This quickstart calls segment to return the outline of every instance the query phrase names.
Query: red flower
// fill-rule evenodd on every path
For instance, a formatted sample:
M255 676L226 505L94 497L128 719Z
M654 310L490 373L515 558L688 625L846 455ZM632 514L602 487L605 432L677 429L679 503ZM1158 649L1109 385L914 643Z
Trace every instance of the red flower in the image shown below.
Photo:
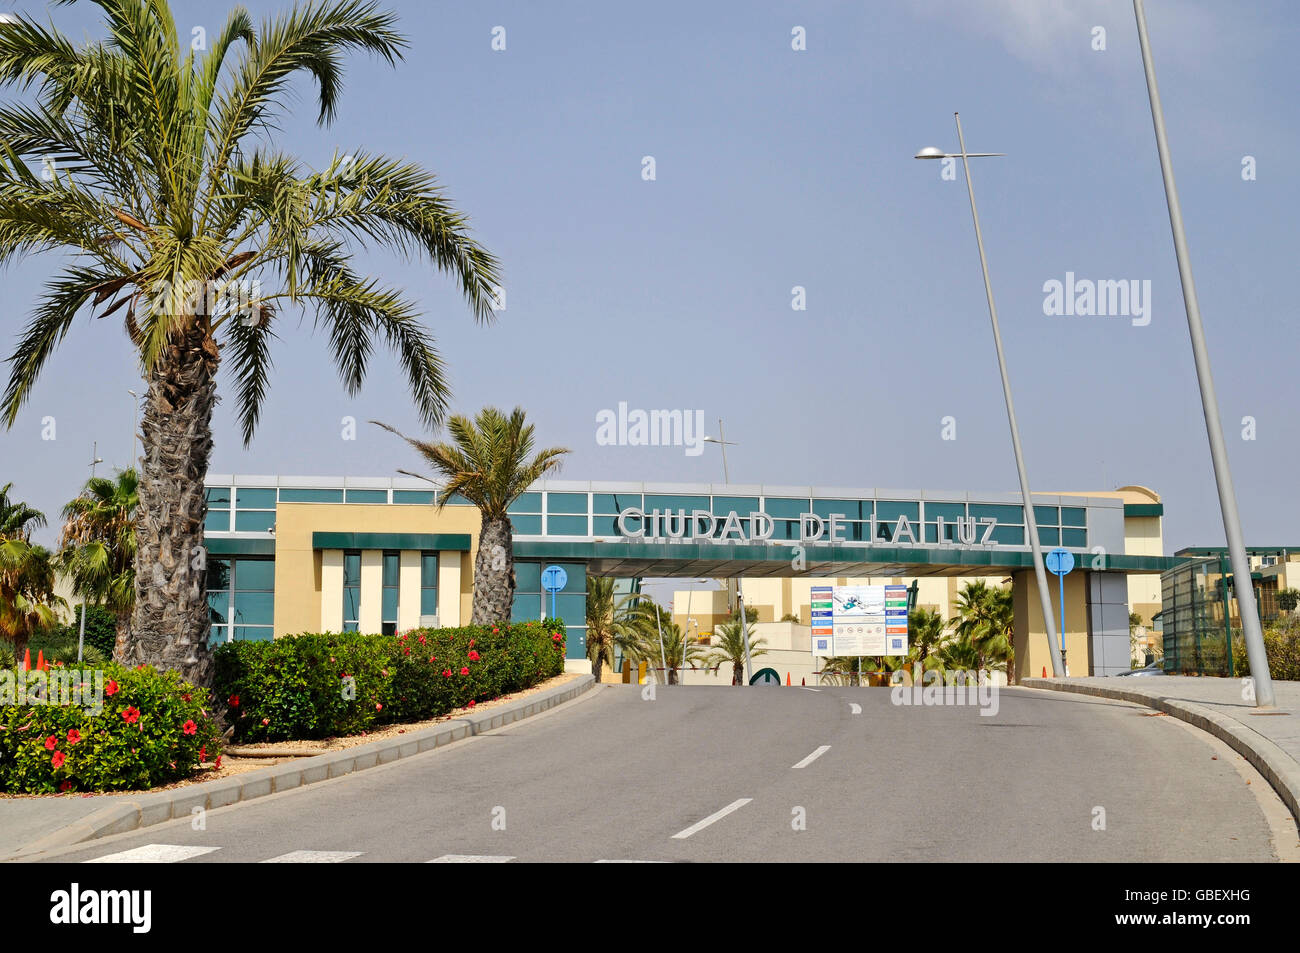
M72 789L73 783L70 779L66 779L60 784L59 789L61 791L67 791Z
M110 680L107 684L105 691L108 696L113 696L118 690L118 685L114 680Z
M53 768L58 769L63 766L65 759L64 753L56 751L51 759L51 764Z
M376 707L377 712L378 711L382 710L383 706L381 703L376 703L375 707Z
M262 721L263 726L269 725L269 718L264 717Z
M468 659L472 661L479 661L480 657L476 650L471 650L468 654Z
M69 729L66 736L69 744L76 745L81 739L81 735L77 729Z
M200 763L206 761L206 745L200 747L199 758Z
M215 761L214 767L219 769L221 765L222 756L218 755Z
M469 674L469 670L468 667L462 667L460 671L460 675L465 676Z
M491 630L494 634L499 632L499 628L495 627Z
M468 703L467 707L471 708L475 707L475 702L472 698Z
M134 724L139 721L140 711L133 707L129 707L122 711L122 716L127 724Z
M430 664L436 662L436 656L430 656L429 661Z
M231 707L239 707L240 703L239 695L233 693L228 699L228 705Z
M469 646L471 649L475 647L476 641L475 639L471 639Z
M418 639L419 643L422 645L426 644L426 640L425 636L421 635Z
M561 636L558 632L552 635L553 642L558 642L561 640Z
M57 744L57 739L55 735L49 735L46 739L44 743L46 750L52 750L56 748Z
M444 669L443 673L442 673L444 677L451 677L452 673L449 669Z
M183 731L185 735L194 735L197 730L197 726L193 720L187 720L183 726Z
M187 693L182 696L184 701L188 703L192 701L191 694Z

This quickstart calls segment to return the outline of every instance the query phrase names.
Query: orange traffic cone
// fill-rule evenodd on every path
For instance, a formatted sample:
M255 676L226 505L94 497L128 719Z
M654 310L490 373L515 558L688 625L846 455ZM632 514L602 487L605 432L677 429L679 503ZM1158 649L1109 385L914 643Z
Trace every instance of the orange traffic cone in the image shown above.
M43 656L43 649L38 651L38 659L36 665L37 671L45 671L45 664Z
M801 687L806 686L806 678L801 677Z
M791 675L789 671L787 673L787 678L786 685L788 686L792 686Z
M1042 673L1042 677L1046 679L1047 675L1045 664L1043 667Z
M30 649L25 650L25 654L22 667L24 671L29 671L31 668L31 664Z

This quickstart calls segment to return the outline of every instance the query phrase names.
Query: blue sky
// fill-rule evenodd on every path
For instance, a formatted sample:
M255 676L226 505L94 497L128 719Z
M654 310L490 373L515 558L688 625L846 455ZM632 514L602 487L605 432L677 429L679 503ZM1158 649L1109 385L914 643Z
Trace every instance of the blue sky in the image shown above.
M710 432L724 418L734 482L1007 491L1017 486L963 181L941 181L939 164L910 159L920 146L957 147L952 112L960 109L969 150L1008 153L974 165L975 181L1032 486L1040 492L1148 484L1164 496L1166 551L1223 540L1130 2L878 0L874 2L740 2L595 5L585 2L393 3L413 46L396 71L360 57L351 61L338 123L322 131L304 83L278 135L312 167L360 146L414 159L436 172L483 242L504 261L507 306L494 326L476 326L452 286L426 265L367 255L364 267L418 299L450 368L456 411L524 405L545 444L572 448L561 476L571 479L721 481L717 448L690 457L679 447L598 447L596 413L614 407L702 409ZM1248 544L1300 543L1292 486L1297 463L1296 297L1297 127L1293 100L1299 12L1293 3L1149 0L1147 12L1196 276ZM255 442L243 448L229 402L216 413L213 473L389 475L420 463L397 439L363 423L373 417L419 433L395 360L377 353L359 398L344 394L309 320L281 319L274 381ZM119 321L80 317L16 424L0 440L14 494L55 515L85 479L94 439L107 468L128 462L137 370ZM1046 317L1042 284L1070 272L1080 278L1152 281L1151 323L1139 328L1123 317ZM6 271L0 330L7 355L54 260L33 258ZM73 37L101 35L96 8L82 2L48 12ZM217 31L224 5L176 2L177 24ZM362 421L355 441L341 439L343 416ZM1256 157L1257 180L1242 181L1242 157ZM807 311L791 310L793 287L806 288ZM956 418L957 440L940 439L943 417ZM1241 440L1242 417L1256 418L1256 440ZM57 440L40 439L45 416L56 418ZM656 180L642 180L642 156L655 157ZM805 28L807 50L791 50L793 27ZM247 4L256 16L285 8L278 2ZM505 27L506 50L491 49L493 27ZM1092 50L1094 26L1106 28L1106 50Z

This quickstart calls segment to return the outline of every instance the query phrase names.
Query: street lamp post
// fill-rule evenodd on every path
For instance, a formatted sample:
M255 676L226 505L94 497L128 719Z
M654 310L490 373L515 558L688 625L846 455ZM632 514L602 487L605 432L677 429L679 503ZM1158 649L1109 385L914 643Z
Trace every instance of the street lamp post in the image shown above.
M1053 672L1058 678L1066 674L1058 645L1043 556L1021 444L1002 344L994 296L992 290L968 160L969 158L1002 155L997 153L967 153L959 115L954 113L961 153L948 154L932 147L921 150L914 158L921 159L961 158L965 174L994 340L1022 496L1026 530L1029 536Z
M736 584L740 623L744 648L746 669L746 686L751 675L751 655L744 606L742 581L737 577ZM726 441L721 417L719 419L719 435L717 439L707 436L703 438L703 442L719 444L721 448L725 483L730 486L729 473L727 465L725 447L735 443Z
M1142 0L1134 0L1134 9L1160 163L1204 416L1241 621L1258 708L1273 708L1275 701L1256 603L1251 590L1249 561L1246 554L1207 349L1172 165L1151 52Z

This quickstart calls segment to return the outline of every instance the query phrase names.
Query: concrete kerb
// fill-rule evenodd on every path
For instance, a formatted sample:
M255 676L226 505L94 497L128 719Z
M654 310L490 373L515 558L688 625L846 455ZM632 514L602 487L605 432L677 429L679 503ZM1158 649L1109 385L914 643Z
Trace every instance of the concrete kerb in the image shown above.
M1031 678L1021 681L1024 687L1037 688L1091 695L1125 701L1164 712L1218 737L1249 761L1270 784L1289 809L1296 823L1300 826L1300 764L1275 743L1238 721L1196 703L1138 691L1113 688L1054 679Z
M20 848L3 859L11 859L154 825L169 820L191 816L196 808L211 810L334 778L418 754L524 719L576 698L591 689L595 680L587 674L570 682L491 710L450 720L413 733L374 742L179 789L142 795L124 802L109 805Z

